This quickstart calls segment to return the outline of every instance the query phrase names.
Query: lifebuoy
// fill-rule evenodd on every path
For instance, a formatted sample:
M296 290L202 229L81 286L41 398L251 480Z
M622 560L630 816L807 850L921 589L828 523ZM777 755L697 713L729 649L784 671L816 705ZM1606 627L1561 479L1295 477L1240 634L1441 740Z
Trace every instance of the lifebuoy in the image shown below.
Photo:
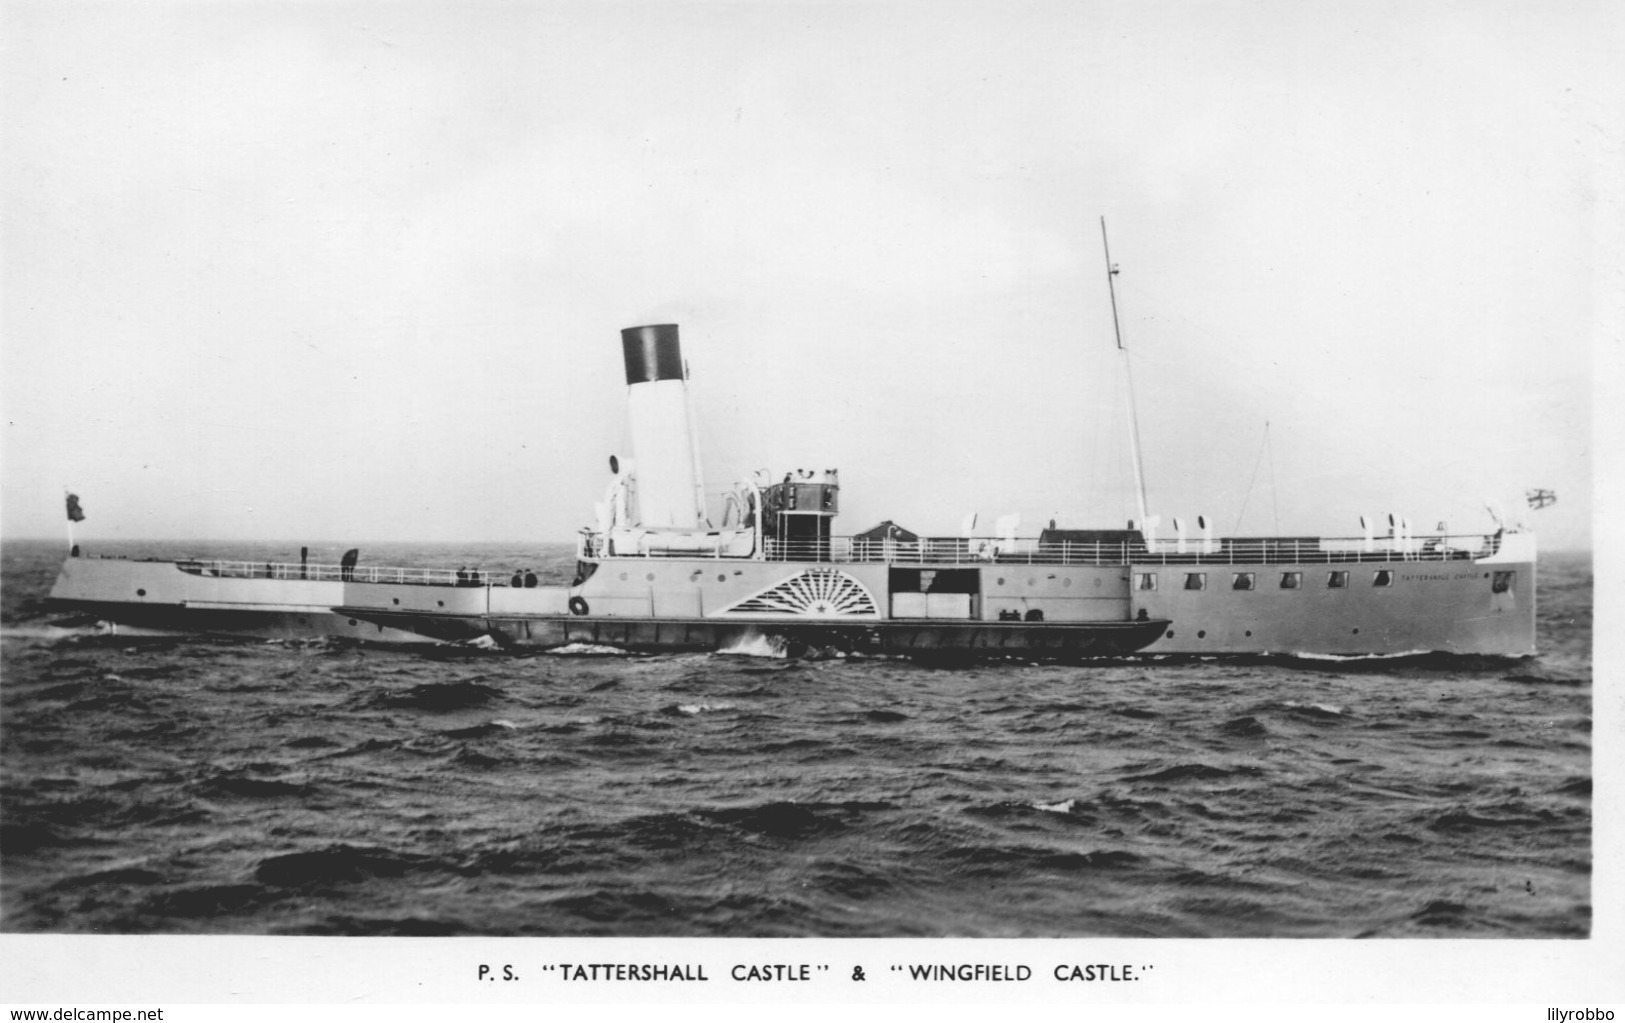
M571 613L578 616L586 616L589 612L589 608L587 602L580 596L574 596L569 599L568 606Z

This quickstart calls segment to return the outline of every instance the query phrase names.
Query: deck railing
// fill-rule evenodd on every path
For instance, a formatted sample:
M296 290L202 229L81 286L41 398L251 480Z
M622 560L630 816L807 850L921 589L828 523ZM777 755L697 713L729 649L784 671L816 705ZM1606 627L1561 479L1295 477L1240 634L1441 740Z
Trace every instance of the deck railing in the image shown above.
M1182 548L1173 540L1157 540L1150 549L1143 543L1065 541L1042 543L1038 539L948 538L921 538L911 541L877 540L849 537L799 541L765 540L762 556L767 560L912 565L973 565L990 563L1123 565L1144 564L1327 563L1392 560L1435 561L1467 560L1494 553L1496 536L1474 535L1413 537L1408 543L1385 537L1368 542L1363 538L1225 538L1208 541L1187 539ZM579 539L578 554L584 557L612 557L602 535L585 531ZM651 552L614 557L660 558L728 558L723 553Z
M448 586L464 586L509 585L512 572L415 567L349 566L334 564L259 562L215 560L179 560L176 566L191 574L211 577L325 581L346 581Z
M1153 550L1143 544L1076 542L1040 543L1037 539L925 538L906 542L840 537L804 542L765 541L765 560L844 563L886 563L901 566L973 566L987 564L1107 565L1144 565L1286 563L1310 564L1399 560L1426 562L1467 560L1492 554L1498 547L1498 536L1471 535L1417 538L1402 546L1383 538L1368 546L1364 538L1226 538L1205 543L1187 540L1182 553L1172 541L1157 541ZM512 572L466 569L184 559L175 564L193 576L480 587L511 585ZM702 558L728 560L725 555L671 552L633 555L643 559ZM585 557L602 557L595 535L583 534L578 552Z

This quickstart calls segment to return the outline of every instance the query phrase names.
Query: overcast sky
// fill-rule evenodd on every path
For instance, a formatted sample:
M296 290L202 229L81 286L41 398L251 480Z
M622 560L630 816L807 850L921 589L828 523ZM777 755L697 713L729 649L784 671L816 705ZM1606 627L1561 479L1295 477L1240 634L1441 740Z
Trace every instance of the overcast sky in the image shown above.
M4 535L62 536L64 486L82 496L81 540L148 538L335 540L564 540L591 520L612 453L627 454L620 328L677 321L690 364L707 482L714 492L757 468L841 468L844 533L890 518L920 532L953 533L966 513L1105 527L1135 514L1098 218L1108 218L1124 338L1133 356L1151 511L1213 518L1221 533L1356 533L1362 512L1485 531L1496 499L1560 547L1590 544L1593 355L1601 340L1604 224L1617 216L1618 137L1609 92L1619 21L1605 4L1066 3L5 4L0 158ZM1556 490L1559 504L1536 514L1520 506L1529 487Z

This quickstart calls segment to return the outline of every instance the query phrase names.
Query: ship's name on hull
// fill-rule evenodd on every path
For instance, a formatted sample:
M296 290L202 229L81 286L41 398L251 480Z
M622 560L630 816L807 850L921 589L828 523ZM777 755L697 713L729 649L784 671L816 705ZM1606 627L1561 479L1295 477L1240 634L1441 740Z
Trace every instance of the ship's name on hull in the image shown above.
M1411 573L1401 574L1399 578L1403 581L1456 581L1480 578L1478 572L1460 572L1456 573Z

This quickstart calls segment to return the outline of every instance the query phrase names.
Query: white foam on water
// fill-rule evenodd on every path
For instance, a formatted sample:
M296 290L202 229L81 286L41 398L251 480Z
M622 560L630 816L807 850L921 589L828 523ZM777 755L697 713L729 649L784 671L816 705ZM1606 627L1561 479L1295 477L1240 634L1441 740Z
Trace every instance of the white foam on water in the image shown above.
M1291 708L1298 708L1313 709L1340 716L1346 713L1346 709L1334 705L1319 703L1302 703L1295 701L1284 701L1282 705Z
M788 657L783 639L766 635L755 630L749 630L732 643L717 650L717 655L758 657L781 659Z
M519 726L512 722L504 719L496 719L491 722L492 725L512 730L517 730Z
M1286 655L1298 659L1340 662L1378 661L1419 656L1431 653L1427 650L1417 649L1417 650L1389 653L1378 653L1359 655L1337 655L1307 652L1293 652Z
M0 637L7 638L48 639L55 640L77 635L84 635L91 634L89 630L82 628L65 628L53 626L25 626L0 628Z
M1076 805L1076 799L1069 799L1062 802L1051 804L1040 804L1036 803L1030 804L1036 809L1046 812L1065 814L1070 814Z
M547 654L566 656L627 656L629 652L624 649L608 645L585 643L572 643L547 650Z
M723 711L734 709L735 704L725 703L715 704L688 704L678 705L676 709L685 714L696 715L705 712Z

